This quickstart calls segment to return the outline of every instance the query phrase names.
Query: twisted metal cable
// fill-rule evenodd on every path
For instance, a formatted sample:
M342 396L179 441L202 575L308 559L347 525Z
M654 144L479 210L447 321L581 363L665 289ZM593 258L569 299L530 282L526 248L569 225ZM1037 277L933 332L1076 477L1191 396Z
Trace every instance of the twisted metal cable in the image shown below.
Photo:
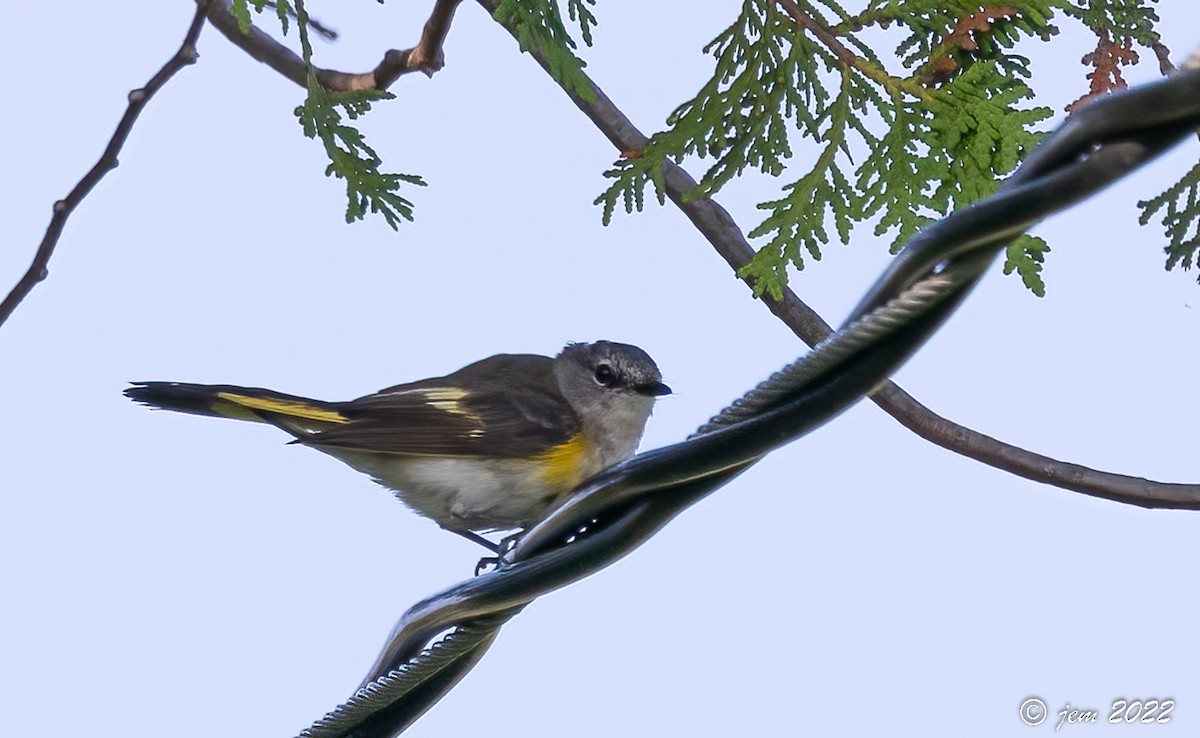
M362 721L360 715L380 712L396 701L414 694L433 679L449 681L451 687L465 672L462 662L466 660L468 669L481 657L497 636L499 627L518 612L520 607L465 623L443 638L402 665L360 689L346 704L354 709L337 711L323 718L323 728L333 734L342 735L352 734Z
M959 265L928 277L906 288L899 296L851 323L814 348L811 352L779 370L709 420L689 436L689 440L758 415L825 373L833 371L857 352L902 328L963 283L969 277Z
M953 214L922 231L891 264L836 334L806 357L788 365L708 422L683 443L643 453L590 479L523 535L498 569L455 586L414 606L404 615L358 693L302 733L305 738L372 738L397 735L434 704L481 658L502 624L535 598L591 574L632 551L683 510L725 484L769 452L824 423L872 390L920 347L965 298L1004 244L1039 220L1094 193L1168 149L1200 125L1200 64L1195 56L1179 73L1164 81L1114 95L1085 107L1035 150L996 195ZM453 629L430 647L431 639Z

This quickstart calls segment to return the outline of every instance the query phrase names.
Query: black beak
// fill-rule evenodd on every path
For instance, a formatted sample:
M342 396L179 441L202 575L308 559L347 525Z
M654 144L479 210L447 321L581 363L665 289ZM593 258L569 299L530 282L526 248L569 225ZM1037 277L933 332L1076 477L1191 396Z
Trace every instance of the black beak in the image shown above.
M637 394L656 397L673 393L671 388L662 382L653 384L639 386L636 390Z

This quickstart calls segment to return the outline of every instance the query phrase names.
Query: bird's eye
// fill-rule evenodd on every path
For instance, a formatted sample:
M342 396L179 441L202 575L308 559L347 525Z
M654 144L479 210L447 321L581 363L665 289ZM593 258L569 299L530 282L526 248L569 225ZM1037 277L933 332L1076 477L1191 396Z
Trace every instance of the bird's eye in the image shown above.
M599 384L606 387L611 386L617 382L617 375L613 368L607 364L601 364L596 367L594 374L595 381Z

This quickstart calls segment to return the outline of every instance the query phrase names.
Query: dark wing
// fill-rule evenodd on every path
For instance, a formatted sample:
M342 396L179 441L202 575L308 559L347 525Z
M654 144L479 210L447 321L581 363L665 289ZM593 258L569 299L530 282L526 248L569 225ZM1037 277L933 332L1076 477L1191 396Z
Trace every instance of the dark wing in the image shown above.
M345 403L338 403L337 409L349 421L296 441L311 446L411 455L521 457L531 457L570 440L580 430L576 414L561 396L553 376L552 360L547 357L527 355L500 355L478 362L447 376L397 386Z

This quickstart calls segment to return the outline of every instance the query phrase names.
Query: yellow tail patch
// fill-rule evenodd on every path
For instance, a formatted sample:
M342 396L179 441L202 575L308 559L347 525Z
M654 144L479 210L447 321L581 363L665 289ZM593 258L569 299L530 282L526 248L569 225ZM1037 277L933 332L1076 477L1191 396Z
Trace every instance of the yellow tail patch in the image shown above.
M244 408L269 412L296 418L322 422L339 423L347 423L348 419L336 411L322 409L305 403L267 398L259 398L225 392L221 392L217 394L220 399Z

